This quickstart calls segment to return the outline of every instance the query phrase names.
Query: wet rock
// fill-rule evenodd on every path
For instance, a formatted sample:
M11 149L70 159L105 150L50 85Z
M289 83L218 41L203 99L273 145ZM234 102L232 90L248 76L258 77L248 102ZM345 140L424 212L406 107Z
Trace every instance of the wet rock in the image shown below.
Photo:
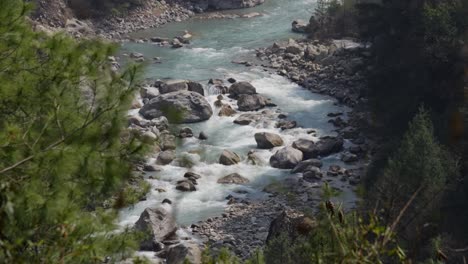
M256 94L242 94L238 96L238 102L237 100L238 108L241 111L253 111L258 110L265 107L267 102L267 101L263 96Z
M172 208L170 204L165 203L159 207L151 208L147 208L143 211L138 220L135 224L134 228L138 231L148 234L148 237L140 243L140 250L154 251L158 251L162 249L162 242L171 237L174 236L177 229L174 216L172 212Z
M202 84L196 82L190 81L187 82L188 88L188 90L194 92L198 93L203 96L205 95L204 89Z
M171 46L172 44L172 48L180 48L184 46L182 42L177 38L174 38L172 41Z
M318 167L310 166L308 167L307 167L303 173L303 179L307 181L314 182L320 180L324 176Z
M230 105L226 104L222 104L221 108L218 114L218 116L227 116L229 117L235 115L237 113Z
M232 78L228 78L227 81L232 84L237 82L236 79Z
M167 130L169 126L169 123L166 117L162 116L161 117L152 119L151 122L152 125L156 127L159 131Z
M352 153L347 152L343 152L341 156L341 160L346 163L350 163L358 161L359 159L357 155Z
M336 165L333 165L329 166L329 168L327 172L327 175L332 176L336 176L344 174L344 172L342 168L340 166Z
M168 247L166 257L166 264L181 264L186 263L199 264L201 263L202 255L199 245L192 241L185 241Z
M179 137L182 138L186 138L193 137L193 133L192 129L188 127L185 127L181 129L179 133Z
M292 147L297 149L301 151L304 155L304 158L308 159L314 157L316 157L316 148L315 144L312 140L304 139L299 139L295 141L294 141L292 145Z
M254 150L250 150L247 155L247 163L251 164L252 165L261 165L262 163L261 159L256 155Z
M292 31L298 33L306 33L308 25L307 23L301 20L294 20L292 23Z
M247 82L236 82L230 86L229 91L230 97L234 98L238 98L241 94L247 94L251 95L256 94L256 89L254 86Z
M297 122L295 121L283 120L281 120L277 122L276 126L277 128L281 128L281 130L291 129L296 127L297 126Z
M299 162L296 166L295 166L291 172L291 173L295 173L304 172L308 167L312 166L316 167L321 168L323 164L322 161L321 161L317 159L310 159Z
M205 132L202 131L202 133L201 131L198 138L201 140L207 140L208 138L208 137Z
M168 132L169 131L164 131L166 132L161 133L159 142L161 150L165 151L168 150L174 150L176 147L176 137Z
M187 91L188 89L187 81L183 80L169 80L161 85L159 89L160 94L164 94L174 92L183 91Z
M260 120L261 118L261 116L259 115L247 113L241 115L233 121L235 124L242 125L248 125L252 123L254 123Z
M219 79L210 79L208 82L208 84L218 86L223 86L224 82L223 80Z
M169 40L168 38L160 37L159 37L155 36L157 37L152 37L150 38L151 42L157 43L168 42Z
M160 171L161 169L160 167L154 164L145 164L143 168L144 171L149 172L153 172Z
M336 153L342 150L344 142L342 138L340 137L322 137L315 145L315 153L320 156L326 156L331 154Z
M171 150L167 150L159 153L156 162L156 164L161 165L166 165L171 163L176 157L175 151Z
M245 178L237 173L233 173L218 179L217 183L222 184L245 184L251 182L246 178Z
M257 143L257 147L260 149L270 149L275 147L282 146L284 143L282 139L279 135L267 132L261 132L255 134L255 139Z
M276 152L270 159L270 165L275 168L286 169L291 169L295 167L300 161L302 161L303 156L302 152L294 148L290 147L284 147Z
M144 58L144 55L141 53L136 52L132 52L131 54L130 52L130 58L137 59Z
M174 92L160 95L152 99L140 109L140 113L147 119L151 119L163 116L169 114L178 116L176 118L172 118L171 123L191 123L203 121L208 119L212 116L213 112L211 107L207 100L202 96L200 94L188 91L182 91L180 92Z
M184 178L186 178L193 182L195 182L202 177L200 175L193 172L188 172L184 174Z
M228 150L223 150L223 151L219 159L219 163L223 165L227 165L227 166L236 164L240 162L241 160L239 155L235 153Z
M184 192L191 192L196 191L195 183L191 180L187 179L188 180L182 180L177 182L176 187L177 190Z

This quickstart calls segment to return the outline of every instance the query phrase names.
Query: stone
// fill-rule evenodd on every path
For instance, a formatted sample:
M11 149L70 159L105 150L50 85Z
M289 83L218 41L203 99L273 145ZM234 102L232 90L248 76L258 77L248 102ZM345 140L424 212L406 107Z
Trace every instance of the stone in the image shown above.
M176 147L176 137L168 132L169 131L164 131L166 132L161 133L159 143L162 151L170 150L174 150Z
M357 155L349 152L343 152L341 156L341 160L346 163L350 163L358 161L359 159Z
M318 167L310 166L308 167L307 167L303 173L303 178L304 180L313 182L319 180L324 176Z
M284 210L281 214L272 221L270 225L267 238L265 243L268 243L280 237L285 235L293 241L301 235L308 235L316 229L317 225L316 221L313 219L305 216L300 212L292 210Z
M270 149L275 147L282 146L284 143L282 139L279 135L273 133L265 132L259 132L261 133L256 133L254 137L257 143L257 147L260 149Z
M201 131L198 138L201 140L207 140L208 138L208 137L205 132L202 131L202 133Z
M256 94L241 94L238 98L237 105L238 103L238 109L241 111L253 111L261 109L265 107L267 102L266 98L260 95Z
M174 150L167 150L159 153L156 162L156 164L161 165L165 165L169 164L176 158L176 154Z
M195 183L192 181L188 179L184 180L182 180L177 182L176 187L177 190L184 192L191 192L196 191Z
M231 151L227 150L223 150L223 151L219 159L219 163L227 166L236 164L240 162L241 160L240 156L237 154Z
M174 38L172 41L171 46L172 44L172 48L180 48L184 46L178 38Z
M158 89L154 87L146 86L148 87L144 87L140 88L140 94L141 98L146 98L151 100L153 98L159 95L160 94Z
M144 171L149 172L154 172L162 170L156 165L154 164L145 164L143 168Z
M193 137L193 133L192 129L188 127L185 127L181 129L179 133L179 137L182 138L186 138Z
M195 242L191 241L185 241L168 247L166 257L166 264L181 264L185 263L198 264L202 264L202 252L199 246Z
M232 84L232 83L236 83L236 79L232 78L228 78L227 81Z
M292 169L291 173L296 173L303 172L310 166L321 168L323 165L322 161L321 161L317 159L308 159L300 162Z
M202 84L196 82L190 81L187 82L188 90L190 91L198 93L203 96L205 95L204 89Z
M261 119L261 115L246 113L247 114L242 114L232 122L236 123L234 124L243 125L248 125L255 122L259 121Z
M298 33L306 33L308 26L309 25L305 22L301 20L294 20L292 23L292 31Z
M344 141L341 137L322 137L315 145L317 155L322 156L326 156L341 151L343 147Z
M188 90L188 88L187 81L183 80L169 80L162 84L159 89L160 94L164 94L173 92L184 91Z
M297 126L297 122L295 121L283 120L281 120L277 122L276 125L277 128L281 128L281 130L291 129L296 127Z
M218 116L225 116L229 117L235 115L237 113L230 105L226 104L222 104L221 108L218 114Z
M315 144L312 140L304 139L299 139L295 141L294 141L292 145L292 147L297 149L301 151L304 155L304 158L308 159L316 156L316 151Z
M165 203L160 206L153 208L147 208L143 211L138 220L135 224L134 228L138 231L148 234L147 238L140 242L140 250L153 251L157 251L161 250L161 242L175 235L177 228L171 205L167 203Z
M302 161L303 156L302 152L294 148L290 147L284 147L276 152L275 154L271 156L270 161L270 165L275 168L284 169L291 169L295 167L300 161Z
M245 178L237 173L233 173L218 179L217 183L222 184L245 184L251 182L246 178Z
M193 172L187 172L184 174L184 178L186 178L192 181L195 181L201 178L201 176L200 175Z
M251 95L256 94L256 88L248 82L236 82L230 86L229 91L230 97L234 98L238 98L241 94L247 94Z
M188 91L181 91L179 92L174 92L160 95L152 99L140 109L139 113L147 119L152 119L167 115L174 115L178 117L169 120L173 123L193 123L207 120L213 115L213 111L208 101L204 97L197 93Z

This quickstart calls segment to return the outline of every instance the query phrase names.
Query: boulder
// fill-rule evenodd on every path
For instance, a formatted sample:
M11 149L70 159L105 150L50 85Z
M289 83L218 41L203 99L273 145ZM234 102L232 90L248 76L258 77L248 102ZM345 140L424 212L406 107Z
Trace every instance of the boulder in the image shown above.
M292 23L292 31L298 33L306 33L308 25L307 23L301 20L294 20Z
M286 169L291 169L295 167L298 163L302 161L303 156L302 152L294 148L290 147L284 147L276 152L270 159L270 165L275 168Z
M169 131L164 131L166 132L161 133L159 142L160 146L160 147L163 151L168 150L174 150L176 147L176 137L168 132Z
M187 82L188 90L190 91L198 93L203 96L205 95L203 85L199 83L191 81L189 81Z
M255 139L257 143L257 147L260 149L270 149L275 147L282 146L284 143L282 139L279 135L267 132L261 132L255 134Z
M344 141L341 137L322 137L315 145L315 147L317 155L322 156L326 156L341 151L343 147Z
M238 103L238 109L241 111L253 111L258 110L265 107L267 102L266 98L260 95L256 94L241 94L238 98L237 105Z
M184 46L178 38L174 38L172 41L171 46L172 44L172 48L180 48Z
M285 50L285 53L296 55L298 55L302 52L302 48L298 45L296 44L292 44L294 45L288 45Z
M159 95L160 93L158 89L154 87L146 86L148 87L144 87L140 88L140 94L141 98L146 98L151 100L153 98Z
M227 166L236 164L240 162L241 160L240 156L237 154L231 151L227 150L223 150L223 151L219 159L219 163Z
M174 92L160 95L152 99L140 109L139 113L144 117L148 119L156 118L167 115L172 116L176 116L170 121L174 123L193 123L207 120L213 115L213 111L210 105L206 99L198 93L187 91L183 91L179 92Z
M292 147L297 149L301 151L304 155L304 158L308 159L316 156L316 151L315 144L312 140L304 139L299 139L295 141L294 141L292 145Z
M262 116L257 114L245 113L246 114L242 114L232 122L236 123L234 124L243 125L248 125L252 123L254 123L260 120L261 120Z
M222 104L222 106L218 114L218 116L227 116L229 117L235 115L237 113L230 105L226 104Z
M304 172L308 167L312 166L316 167L321 168L323 164L320 160L316 159L310 159L299 162L292 170L291 173L295 173Z
M256 94L256 88L253 86L248 82L236 82L230 86L229 91L230 97L234 98L238 98L239 95L244 94L248 94L253 95L251 94Z
M358 161L359 159L357 155L349 152L343 152L341 156L341 160L346 163L350 163Z
M224 184L245 184L250 182L250 181L237 173L233 173L218 179L217 183Z
M198 174L192 172L188 172L184 174L184 178L185 178L192 181L192 182L196 182L197 180L201 178L202 177Z
M175 235L177 230L177 226L172 211L171 204L165 203L159 207L151 208L147 208L143 211L138 220L135 224L134 228L138 231L142 232L149 235L145 240L141 241L140 246L140 250L153 251L159 251L162 249L161 242Z
M276 125L277 128L281 128L281 130L291 129L296 127L297 126L297 122L295 121L283 120L281 120L277 122Z
M189 179L185 179L187 180L182 180L177 182L176 187L177 190L184 192L191 192L196 191L195 183L191 180Z
M183 80L171 80L162 84L159 89L160 94L164 94L173 92L184 91L188 90L188 86L187 81Z
M179 135L180 138L184 138L193 137L193 133L192 129L188 127L185 127L180 130Z
M202 263L202 252L200 249L199 245L192 241L185 241L168 247L166 257L166 264L181 264L185 263L198 264Z
M176 154L174 150L167 150L159 153L156 162L156 164L161 165L165 165L169 164L176 158Z
M208 138L208 137L205 132L202 131L202 133L201 131L198 138L201 140L207 140Z
M156 127L159 131L167 130L169 126L169 123L166 117L162 116L161 117L152 119L151 121L152 125Z

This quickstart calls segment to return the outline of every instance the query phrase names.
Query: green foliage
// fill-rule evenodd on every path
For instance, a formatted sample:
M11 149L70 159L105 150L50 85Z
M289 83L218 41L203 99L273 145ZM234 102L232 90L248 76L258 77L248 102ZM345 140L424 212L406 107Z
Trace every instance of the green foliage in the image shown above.
M398 150L392 156L382 174L377 180L375 187L372 193L380 208L384 210L387 222L394 221L398 216L412 196L416 195L415 200L411 203L409 211L409 216L404 218L404 222L403 226L407 226L411 223L423 224L429 221L428 216L436 212L444 191L447 189L448 182L454 179L458 171L457 162L434 138L432 123L428 113L422 108L410 124L407 132L404 136Z
M355 0L318 0L314 12L313 19L317 24L317 26L310 30L313 38L340 38L354 36L357 34L356 23L356 17L357 13L355 8L356 2Z
M64 35L47 36L40 32L33 32L24 17L29 7L19 0L0 2L0 238L0 263L102 263L108 256L114 261L126 257L136 247L135 234L125 230L116 235L115 219L117 215L115 210L98 208L102 201L115 193L130 175L132 162L141 157L144 145L131 134L123 130L125 121L124 117L134 93L138 70L134 67L120 74L111 71L106 59L115 51L114 47L90 40L76 41Z

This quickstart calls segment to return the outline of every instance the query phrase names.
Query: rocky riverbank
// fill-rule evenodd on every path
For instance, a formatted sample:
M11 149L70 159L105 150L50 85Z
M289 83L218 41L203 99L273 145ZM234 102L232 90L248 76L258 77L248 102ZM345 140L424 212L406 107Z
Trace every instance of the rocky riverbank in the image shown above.
M38 30L49 32L54 32L59 30L63 30L77 38L84 37L97 37L114 40L129 40L128 34L136 31L160 26L172 22L179 22L187 19L199 13L207 13L200 18L248 18L260 15L256 13L241 15L232 14L226 15L216 12L219 10L247 8L262 4L265 0L231 0L227 1L205 0L176 0L154 1L142 1L141 5L134 7L123 12L112 12L109 10L105 13L86 18L80 18L76 13L83 13L83 8L78 9L67 1L61 0L36 0L36 9L31 16ZM92 9L87 13L92 13Z

